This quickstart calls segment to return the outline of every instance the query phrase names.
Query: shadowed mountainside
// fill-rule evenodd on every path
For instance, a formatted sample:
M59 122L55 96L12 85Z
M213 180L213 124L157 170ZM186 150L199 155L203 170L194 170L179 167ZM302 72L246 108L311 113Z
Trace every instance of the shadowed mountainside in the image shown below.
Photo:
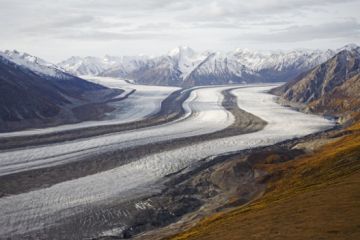
M96 103L100 103L121 92L120 90L116 90L108 89L102 86L88 82L55 69L51 69L45 66L39 66L46 72L37 72L26 66L18 64L9 59L4 56L0 55L0 131L7 131L18 130L33 127L40 127L75 122L90 118L96 118L100 116L105 112L111 110L108 106L99 107L95 106L90 110L88 104ZM37 63L32 63L32 66L37 66ZM52 70L55 74L50 74ZM78 116L81 111L81 117Z

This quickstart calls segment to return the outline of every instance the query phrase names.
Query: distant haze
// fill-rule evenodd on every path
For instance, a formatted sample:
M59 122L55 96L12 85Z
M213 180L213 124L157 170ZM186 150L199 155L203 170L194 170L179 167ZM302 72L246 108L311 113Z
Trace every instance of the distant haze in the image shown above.
M253 0L249 1L231 0L180 0L176 1L162 0L66 0L59 1L39 0L0 0L0 49L18 49L54 62L60 61L73 55L77 56L128 55L136 55L140 54L155 55L164 53L178 45L188 45L197 50L201 51L209 49L223 51L228 51L238 48L263 49L320 48L337 48L351 42L360 44L360 0Z

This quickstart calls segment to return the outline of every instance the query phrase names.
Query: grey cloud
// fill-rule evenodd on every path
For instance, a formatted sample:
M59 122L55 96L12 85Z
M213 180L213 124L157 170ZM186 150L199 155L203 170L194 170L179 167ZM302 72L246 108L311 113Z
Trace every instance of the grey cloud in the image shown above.
M114 22L108 22L104 20L104 19L100 17L96 17L88 15L78 15L76 16L67 16L65 20L61 20L56 19L52 21L46 22L48 23L43 23L29 27L25 27L21 29L21 34L25 36L42 36L46 35L51 36L59 36L69 34L70 36L72 31L79 32L84 31L92 28L92 31L101 30L112 28L117 28L130 27L133 25L128 22L122 22L118 21Z
M168 29L172 27L172 24L168 22L158 22L156 23L150 23L139 25L133 28L128 30L129 31L159 31Z
M110 9L138 11L150 11L173 10L185 10L192 7L195 4L194 1L188 0L179 0L175 1L163 0L133 0L130 2L127 0L104 0L100 1L94 0L81 0L69 1L74 7L78 7L84 9L91 8L95 7L98 10L108 10ZM202 3L202 0L198 1Z
M243 35L238 37L237 39L241 38L250 41L266 41L289 42L295 42L308 41L318 39L326 39L349 38L358 38L360 41L360 24L355 21L347 21L343 22L332 22L314 26L310 25L298 26L294 26L288 27L282 30L264 34L260 33Z
M192 8L186 13L178 15L176 18L181 21L196 22L222 22L231 20L234 21L258 21L259 19L266 19L276 17L276 15L284 14L291 17L296 16L300 16L307 12L322 9L334 5L355 2L358 0L319 0L315 1L311 0L271 0L273 1L264 0L240 1L236 0L217 0L213 1L200 1L200 3Z
M86 15L80 15L82 16L69 17L69 18L54 22L48 25L51 27L63 28L64 27L72 27L85 24L88 24L96 20L94 16Z
M95 23L96 20L94 16L86 15L80 15L76 16L68 16L64 19L55 20L33 26L27 30L40 30L50 28L55 28L59 29L64 28L69 28L82 26ZM27 31L26 27L24 30Z
M196 22L192 24L191 27L196 28L210 28L229 29L238 29L244 27L244 25L243 24L239 24L228 22Z
M117 32L95 31L91 31L87 32L75 32L67 34L60 35L58 36L59 38L68 39L74 39L90 41L111 41L132 40L156 39L168 39L172 37L174 37L174 35L155 33L129 33Z
M312 8L315 6L319 6L358 1L356 0L320 0L316 1L310 0L266 0L238 1L240 0L199 0L195 1L191 0L178 0L174 1L164 0L133 0L130 2L127 0L104 0L100 1L96 0L66 0L67 3L76 6L83 8L83 9L96 7L98 9L115 9L119 10L123 9L127 10L140 11L175 10L187 10L198 7L205 12L209 10L208 7L212 5L217 5L224 9L224 13L229 13L237 11L245 12L246 11L259 11L263 12L270 11L280 11L292 9L308 8Z
M253 0L249 1L235 0L103 0L63 0L59 1L39 0L0 0L0 27L1 31L0 46L10 48L24 47L26 51L43 51L47 53L55 51L50 43L57 43L62 55L67 50L69 55L77 54L69 51L68 46L72 45L72 51L89 46L96 43L96 49L89 47L89 56L93 52L98 53L107 50L111 44L120 53L122 46L127 45L125 51L137 54L139 48L150 48L146 43L151 42L151 50L162 52L166 46L183 44L200 47L229 50L233 48L251 45L254 47L266 45L269 41L280 42L280 48L288 46L294 42L299 43L299 47L309 47L311 39L321 39L322 43L317 42L313 47L331 42L333 45L349 41L358 41L358 31L360 19L358 12L360 5L359 0ZM129 40L143 40L142 45L138 42L131 45Z
M251 21L245 22L247 21L227 22L196 22L191 25L191 27L198 28L212 28L229 29L233 29L231 30L238 29L249 29L255 26L279 26L288 25L292 23L291 21L279 20L274 20L268 21L270 20L266 20L262 21Z

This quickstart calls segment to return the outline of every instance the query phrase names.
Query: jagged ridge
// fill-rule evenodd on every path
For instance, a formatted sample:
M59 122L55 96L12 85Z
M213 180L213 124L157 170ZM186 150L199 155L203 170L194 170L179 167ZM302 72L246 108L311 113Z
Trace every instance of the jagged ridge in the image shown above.
M138 56L132 57L111 57L113 64L108 64L110 56L103 57L103 59L90 57L82 58L71 58L60 63L58 65L69 72L78 75L98 75L131 79L138 83L147 84L183 86L188 86L214 84L221 84L247 82L265 82L286 81L293 78L298 74L311 68L327 60L335 54L335 51L329 50L325 51L315 50L297 50L286 52L282 51L266 52L251 51L246 49L238 49L234 51L226 53L214 52L209 51L198 53L188 47L178 47L161 56L155 57Z
M352 115L360 110L360 105L359 95L360 89L360 47L353 45L343 47L340 52L324 63L302 74L293 81L271 91L274 93L289 101L305 104L310 111L326 114L344 116L348 114Z

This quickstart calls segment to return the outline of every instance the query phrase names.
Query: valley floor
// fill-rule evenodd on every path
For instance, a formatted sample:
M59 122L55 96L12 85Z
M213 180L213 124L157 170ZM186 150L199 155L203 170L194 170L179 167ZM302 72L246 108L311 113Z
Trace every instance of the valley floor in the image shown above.
M75 134L69 139L59 142L45 140L28 147L14 145L0 151L0 182L1 186L0 207L0 234L3 238L22 239L35 239L126 238L173 223L185 215L200 209L208 210L204 214L223 207L220 203L227 202L231 205L248 202L264 190L265 185L255 180L266 176L265 170L253 168L257 159L248 159L247 154L270 145L301 137L331 128L334 123L318 116L298 112L275 103L274 97L266 92L274 85L233 85L195 88L181 94L187 97L176 102L182 110L173 120L139 128L135 125L128 129L115 129L111 132L79 137ZM26 139L38 132L34 131L2 137ZM236 158L241 154L241 158L232 162L226 161L229 157ZM242 188L233 183L234 179L240 179ZM210 170L212 166L217 170L214 176ZM208 200L212 198L216 200L214 206ZM242 198L232 198L238 193ZM111 128L104 126L106 131Z

